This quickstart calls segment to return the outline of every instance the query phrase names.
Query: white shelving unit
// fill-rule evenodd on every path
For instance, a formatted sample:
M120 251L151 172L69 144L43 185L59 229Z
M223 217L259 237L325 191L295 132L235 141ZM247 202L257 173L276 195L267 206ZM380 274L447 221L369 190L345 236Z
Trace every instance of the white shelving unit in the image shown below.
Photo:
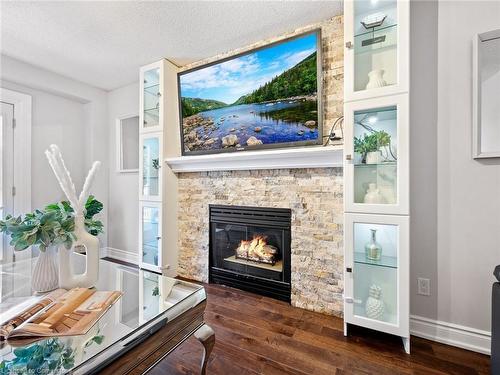
M143 269L161 273L171 276L176 276L177 260L177 227L176 223L177 205L177 178L169 168L162 168L164 158L180 155L180 138L178 126L177 67L165 59L161 61L142 67L140 71L140 132L139 153L140 157L139 170L139 265Z
M345 46L344 65L345 69L344 94L345 99L344 192L345 227L344 234L345 253L344 258L345 268L344 313L345 335L347 335L349 323L400 336L406 352L410 353L409 314L409 2L400 0L355 0L344 2Z

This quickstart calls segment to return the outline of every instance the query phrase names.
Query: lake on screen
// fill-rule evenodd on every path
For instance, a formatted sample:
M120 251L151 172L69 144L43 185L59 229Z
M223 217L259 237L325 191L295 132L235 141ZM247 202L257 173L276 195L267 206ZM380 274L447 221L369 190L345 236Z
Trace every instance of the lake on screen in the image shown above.
M317 101L295 100L285 100L271 103L237 105L201 112L197 114L205 120L213 120L213 126L201 126L194 128L200 141L195 145L189 145L190 150L206 150L223 148L222 138L228 135L233 134L237 136L239 145L246 146L248 138L253 136L265 144L281 143L318 140L318 124ZM304 126L307 121L314 121L315 125ZM202 139L205 144L199 144ZM213 141L205 142L211 138Z

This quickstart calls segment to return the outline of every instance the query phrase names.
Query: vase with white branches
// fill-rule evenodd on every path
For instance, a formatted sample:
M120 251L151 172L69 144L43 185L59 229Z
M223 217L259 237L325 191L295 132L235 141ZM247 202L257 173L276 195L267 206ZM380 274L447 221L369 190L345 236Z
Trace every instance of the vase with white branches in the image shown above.
M78 287L93 287L96 283L98 279L99 265L99 239L86 231L84 217L85 203L88 196L90 188L101 163L98 161L94 162L87 176L81 192L78 196L69 171L66 167L59 148L55 145L50 145L49 149L45 151L46 156L58 181L60 186L67 198L74 211L75 217L74 235L75 239L70 250L60 248L59 253L59 287L67 289ZM86 253L86 267L84 272L77 274L74 269L72 259L74 247L84 246Z

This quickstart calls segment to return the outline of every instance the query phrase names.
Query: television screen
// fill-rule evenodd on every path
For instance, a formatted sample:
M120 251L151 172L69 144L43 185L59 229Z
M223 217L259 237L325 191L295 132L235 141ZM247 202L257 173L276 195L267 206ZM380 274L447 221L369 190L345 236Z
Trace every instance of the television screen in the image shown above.
M183 155L248 150L252 149L304 145L321 143L322 137L320 94L320 75L321 60L319 55L320 31L316 30L220 61L183 72L178 75L180 100L181 134Z

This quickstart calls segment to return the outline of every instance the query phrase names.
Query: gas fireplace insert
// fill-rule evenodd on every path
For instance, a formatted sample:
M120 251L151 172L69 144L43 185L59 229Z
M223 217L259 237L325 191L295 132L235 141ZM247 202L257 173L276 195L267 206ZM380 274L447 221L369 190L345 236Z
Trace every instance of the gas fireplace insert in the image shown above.
M290 302L290 270L291 210L282 208L271 208L209 205L210 223L209 278L211 283L219 283Z

